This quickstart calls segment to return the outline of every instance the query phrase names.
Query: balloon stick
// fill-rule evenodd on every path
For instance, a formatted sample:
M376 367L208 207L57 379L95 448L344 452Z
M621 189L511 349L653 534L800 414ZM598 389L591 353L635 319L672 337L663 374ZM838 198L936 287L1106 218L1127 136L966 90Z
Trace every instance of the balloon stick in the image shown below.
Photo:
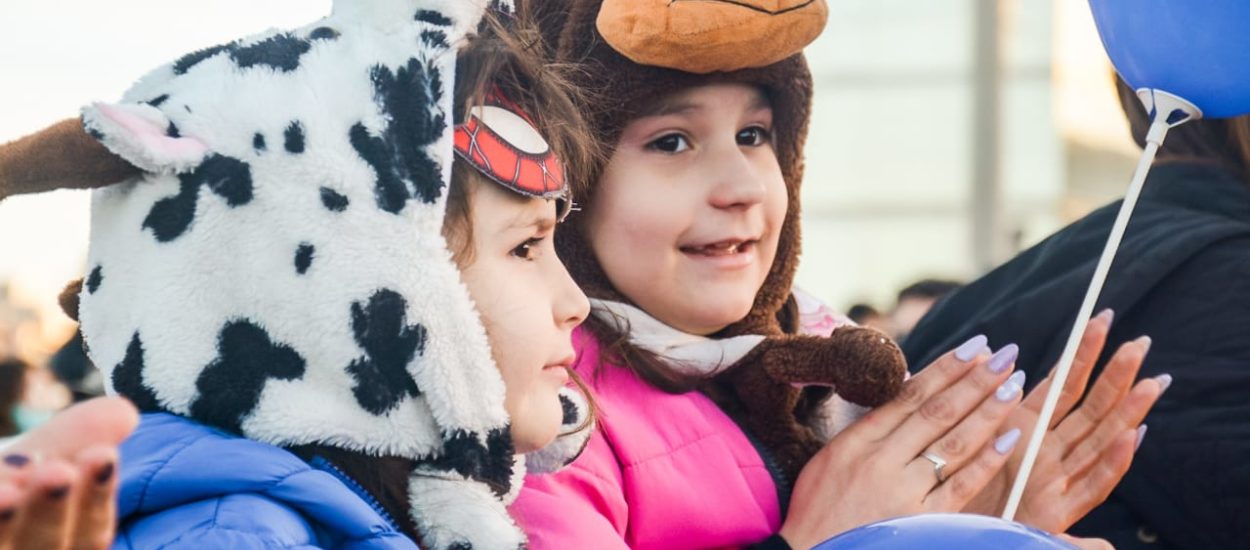
M1160 90L1140 89L1136 92L1151 116L1151 126L1146 138L1146 143L1128 190L1113 226L1057 366L1042 409L1029 441L1023 461L1014 481L1002 518L1006 520L1013 520L1019 506L1028 478L1035 463L1045 434L1049 429L1058 401L1075 358L1076 353L1136 205L1151 165L1169 129L1190 120L1200 118L1202 114L1198 108L1182 98Z

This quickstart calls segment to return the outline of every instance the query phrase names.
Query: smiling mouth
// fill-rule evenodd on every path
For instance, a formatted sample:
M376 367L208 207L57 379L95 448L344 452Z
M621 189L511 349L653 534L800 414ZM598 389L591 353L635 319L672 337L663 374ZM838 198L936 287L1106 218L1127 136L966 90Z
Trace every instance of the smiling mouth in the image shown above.
M722 241L705 245L680 247L681 252L688 254L712 257L730 256L751 251L758 242L758 240L743 240L735 239Z
M729 4L772 16L781 15L790 12L800 10L807 7L815 2L815 0L809 0L798 5L776 10L771 10L758 6L752 5L740 0L671 0L669 5L675 4L681 2L687 2L692 1L718 3Z

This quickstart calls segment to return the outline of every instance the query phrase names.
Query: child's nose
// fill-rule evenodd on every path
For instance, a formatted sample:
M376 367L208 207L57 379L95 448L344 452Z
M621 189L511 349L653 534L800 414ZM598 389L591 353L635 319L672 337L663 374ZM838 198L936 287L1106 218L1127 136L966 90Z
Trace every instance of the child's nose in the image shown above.
M730 150L716 156L713 169L714 184L709 199L713 206L719 208L740 208L762 203L766 192L763 181L758 175L753 164L742 149L735 146Z
M553 314L556 325L563 329L571 330L581 324L588 317L590 309L588 298L572 278L568 271L561 263L552 278L555 286L553 296Z

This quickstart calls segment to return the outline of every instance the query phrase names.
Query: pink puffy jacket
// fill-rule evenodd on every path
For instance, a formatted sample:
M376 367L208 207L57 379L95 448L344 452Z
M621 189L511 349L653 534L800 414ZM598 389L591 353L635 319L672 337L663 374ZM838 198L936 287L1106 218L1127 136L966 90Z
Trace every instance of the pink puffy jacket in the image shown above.
M675 395L654 388L623 367L609 364L595 374L600 358L599 345L589 333L578 330L574 336L579 355L574 368L591 387L599 407L599 426L581 457L560 473L529 476L511 511L529 535L531 549L704 548L738 547L762 541L779 530L781 519L777 487L762 458L740 428L707 397L697 392ZM824 310L818 315L804 316L804 332L827 334L846 320Z

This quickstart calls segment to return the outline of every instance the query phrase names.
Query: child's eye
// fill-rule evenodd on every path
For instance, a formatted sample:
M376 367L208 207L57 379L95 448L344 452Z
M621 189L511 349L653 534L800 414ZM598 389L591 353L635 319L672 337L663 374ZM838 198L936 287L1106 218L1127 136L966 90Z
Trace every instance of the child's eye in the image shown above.
M758 126L754 126L739 131L735 138L739 146L759 146L771 141L771 134L768 129Z
M545 238L539 237L534 237L527 240L511 250L511 255L529 261L534 261L539 256L539 247Z
M671 154L679 153L689 149L690 145L686 137L675 133L663 136L651 142L647 146L648 148Z

